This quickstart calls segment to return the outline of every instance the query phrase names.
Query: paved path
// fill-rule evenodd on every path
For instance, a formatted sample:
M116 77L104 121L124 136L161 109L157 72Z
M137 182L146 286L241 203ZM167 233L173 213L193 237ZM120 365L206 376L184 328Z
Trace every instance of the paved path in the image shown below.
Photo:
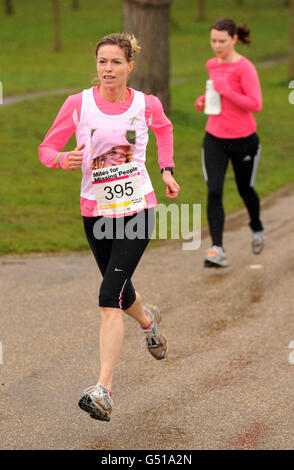
M206 237L198 251L182 251L180 242L172 242L146 252L134 277L135 284L146 300L159 304L163 314L162 328L170 340L170 354L166 361L156 362L140 344L140 334L131 318L125 318L125 340L114 383L113 396L115 405L110 423L95 422L77 407L83 388L95 382L98 366L98 334L100 320L96 304L99 275L90 253L61 256L9 256L0 258L1 301L0 339L3 345L3 363L0 367L0 449L276 449L294 449L294 417L293 395L294 383L294 366L289 363L289 342L294 339L294 308L293 285L294 265L293 236L294 187L289 187L263 201L263 218L267 231L266 250L257 257L250 252L250 236L245 213L241 212L230 217L226 226L225 245L231 265L222 271L202 268L204 252L210 242Z

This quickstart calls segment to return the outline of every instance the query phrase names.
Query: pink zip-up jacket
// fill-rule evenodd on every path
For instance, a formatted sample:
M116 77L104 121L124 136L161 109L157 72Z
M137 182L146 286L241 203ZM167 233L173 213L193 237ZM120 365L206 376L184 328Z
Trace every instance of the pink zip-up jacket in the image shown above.
M69 152L61 152L62 149L76 130L76 125L80 118L82 101L82 92L74 95L69 96L61 108L52 126L49 130L39 148L39 159L45 166L53 168L61 168L67 171L66 160ZM148 95L144 94L145 100L145 117L147 126L151 128L155 134L158 148L158 160L160 168L169 167L174 167L173 154L173 128L171 123L164 113L162 105L158 98L152 95ZM134 91L128 87L130 97L124 102L114 103L104 100L99 94L98 87L93 87L93 93L96 104L102 113L110 115L117 115L125 113L131 105L134 97ZM80 197L81 213L85 216L97 216L97 202ZM157 206L157 201L154 191L145 196L148 209Z
M206 131L216 137L221 138L240 138L248 136L256 131L256 121L252 114L260 112L262 105L262 97L259 79L254 65L246 58L242 57L239 61L230 63L220 63L217 58L210 59L206 65L209 77L214 82L214 89L221 94L221 113L218 115L210 115L207 120ZM204 111L199 102L204 100L205 94L196 100L195 107L200 111Z

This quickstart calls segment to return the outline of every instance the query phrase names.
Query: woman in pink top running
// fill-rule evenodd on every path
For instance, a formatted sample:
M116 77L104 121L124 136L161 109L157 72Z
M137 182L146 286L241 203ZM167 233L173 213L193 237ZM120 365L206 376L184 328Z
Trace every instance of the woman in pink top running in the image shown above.
M210 27L210 40L212 49L216 56L208 61L206 65L209 77L213 82L214 89L221 95L221 110L219 114L211 114L207 121L202 153L202 166L208 189L207 214L209 227L213 246L208 250L204 263L205 267L226 267L228 263L223 246L223 232L225 215L222 202L223 186L229 159L232 161L237 187L248 211L250 219L249 225L252 232L252 247L253 253L258 254L262 251L264 243L264 231L260 217L259 198L254 188L255 177L260 156L260 148L259 139L256 133L256 123L252 113L258 113L262 106L262 98L260 85L256 69L250 61L235 50L235 46L238 42L242 44L250 44L249 36L250 30L244 25L236 25L233 20L226 18L221 18ZM205 105L205 95L196 99L195 106L198 111L204 111Z
M134 289L131 278L138 263L152 235L155 219L154 208L158 203L145 164L149 126L155 132L158 146L158 158L167 198L176 199L180 188L173 177L173 146L172 125L164 113L161 103L156 97L126 87L128 77L134 66L133 55L140 49L135 38L126 34L110 34L99 41L96 50L97 71L100 85L69 97L60 110L54 123L39 148L40 161L47 166L72 170L82 169L83 174L80 199L85 233L103 278L99 293L99 302L102 318L100 333L100 372L97 384L86 389L79 403L80 408L96 420L109 421L113 403L111 396L112 379L121 348L124 332L122 311L134 318L145 338L147 347L152 356L158 360L166 358L168 347L167 340L159 331L160 312L157 306L143 306L140 295ZM75 131L77 142L76 150L62 153L63 147ZM106 164L97 165L99 157L105 157ZM116 166L114 159L120 151Z

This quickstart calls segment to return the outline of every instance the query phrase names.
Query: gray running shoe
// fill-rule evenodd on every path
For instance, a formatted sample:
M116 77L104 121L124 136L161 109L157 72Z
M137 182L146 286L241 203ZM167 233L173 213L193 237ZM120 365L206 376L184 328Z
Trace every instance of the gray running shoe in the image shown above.
M204 266L207 267L217 267L215 268L221 267L225 267L229 265L228 261L227 260L226 255L222 247L214 246L208 250L204 261Z
M142 329L139 324L138 328L141 332L145 334L146 345L148 350L152 356L158 360L161 360L167 357L168 351L168 343L166 337L162 334L159 333L159 329L158 325L161 319L160 310L157 306L147 305L149 306L144 306L145 311L147 312L150 317L152 321L152 326L148 329Z
M84 411L90 414L90 417L97 420L106 421L110 421L110 416L112 409L113 401L105 387L99 383L98 384L90 387L84 390L84 395L79 401L78 406Z
M252 250L254 254L260 254L263 249L264 245L264 230L259 231L253 232L252 233Z

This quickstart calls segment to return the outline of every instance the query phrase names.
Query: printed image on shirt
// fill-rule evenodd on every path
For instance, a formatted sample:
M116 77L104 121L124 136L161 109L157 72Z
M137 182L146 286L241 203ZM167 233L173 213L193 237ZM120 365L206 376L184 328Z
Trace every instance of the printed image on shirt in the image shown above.
M90 146L91 168L92 170L105 168L107 167L116 166L134 161L134 147L130 141L130 135L127 136L127 131L123 131L120 129L109 129L108 132L104 129L92 129L91 132Z
M92 153L92 158L91 169L99 169L113 166L117 166L123 164L128 163L133 161L133 153L131 145L118 145L111 148L111 149L104 153L96 157Z

